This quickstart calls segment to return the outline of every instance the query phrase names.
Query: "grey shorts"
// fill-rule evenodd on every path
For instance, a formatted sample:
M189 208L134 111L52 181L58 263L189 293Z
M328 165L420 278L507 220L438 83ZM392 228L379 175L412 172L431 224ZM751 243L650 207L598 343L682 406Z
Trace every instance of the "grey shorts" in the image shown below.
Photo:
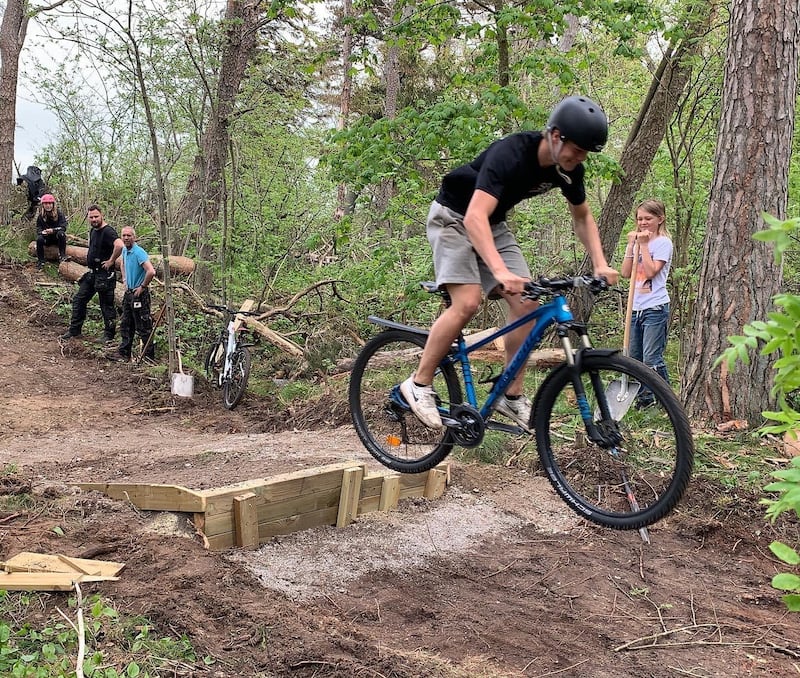
M450 284L480 284L486 294L492 291L498 283L486 265L473 248L463 224L463 216L433 200L427 219L427 236L433 251L433 259L436 281L439 286ZM510 272L521 277L530 278L530 270L518 244L509 229L507 223L504 221L492 226L493 242Z

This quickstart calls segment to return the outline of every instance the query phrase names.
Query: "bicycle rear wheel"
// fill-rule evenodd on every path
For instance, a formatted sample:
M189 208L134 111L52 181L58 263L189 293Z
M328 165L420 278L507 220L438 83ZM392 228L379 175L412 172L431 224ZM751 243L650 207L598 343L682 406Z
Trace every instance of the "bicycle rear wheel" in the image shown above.
M224 363L225 353L226 347L224 342L218 341L209 348L204 361L204 366L209 383L215 388L221 386L221 376Z
M394 470L407 473L417 473L426 471L442 461L451 452L454 442L448 429L431 429L423 425L408 408L397 387L415 371L427 337L401 330L389 330L378 335L368 342L357 357L352 370L349 387L349 402L352 418L357 434L369 452L381 463ZM446 413L450 408L450 403L461 403L461 387L452 364L437 371L433 385L441 400L440 406Z
M244 395L249 377L251 366L251 356L247 347L243 346L239 346L234 351L231 357L231 371L230 378L223 383L223 401L226 408L231 409L235 408L239 403Z
M652 370L635 360L616 354L587 353L581 356L579 376L587 402L579 402L573 380L574 370L565 365L554 370L542 385L534 404L534 420L538 450L543 467L555 490L573 510L590 521L615 529L638 529L660 520L676 506L686 490L693 466L694 446L689 423L680 403L668 384ZM609 412L607 404L619 391L620 382L635 391L637 386L651 391L656 402L642 409L617 407L616 418L600 415ZM589 440L581 412L590 417L603 434L620 436L618 444L601 446Z

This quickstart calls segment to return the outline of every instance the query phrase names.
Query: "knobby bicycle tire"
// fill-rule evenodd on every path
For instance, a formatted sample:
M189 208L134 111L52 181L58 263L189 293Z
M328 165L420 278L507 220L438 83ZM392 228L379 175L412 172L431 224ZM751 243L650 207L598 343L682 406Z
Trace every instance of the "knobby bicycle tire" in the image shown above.
M224 341L217 341L208 350L204 362L205 371L209 382L213 388L218 388L221 384L221 377L224 361L226 347Z
M245 393L249 377L251 366L251 356L249 350L244 346L238 346L233 352L231 356L231 373L229 378L224 381L223 388L223 401L226 408L231 409L235 408L241 401Z
M373 457L388 468L405 473L419 473L430 469L442 461L451 451L454 444L451 433L446 429L431 429L424 426L398 397L396 387L415 371L426 340L425 336L401 330L388 330L376 336L365 345L354 362L349 385L349 405L354 426L359 438ZM450 403L459 404L462 400L462 391L455 369L449 364L437 371L433 385L442 402L440 406L449 411Z
M544 471L556 491L575 512L593 522L616 529L638 529L654 523L672 511L684 494L692 472L694 445L688 420L680 403L668 384L652 370L639 362L618 354L597 354L585 353L580 360L580 377L588 403L577 402L573 381L574 371L564 364L550 373L536 395L534 406L534 421L538 451ZM606 450L589 440L580 412L581 408L599 427L605 425L620 431L621 443ZM610 402L619 421L601 421L602 401ZM654 402L648 406L639 397L650 390Z

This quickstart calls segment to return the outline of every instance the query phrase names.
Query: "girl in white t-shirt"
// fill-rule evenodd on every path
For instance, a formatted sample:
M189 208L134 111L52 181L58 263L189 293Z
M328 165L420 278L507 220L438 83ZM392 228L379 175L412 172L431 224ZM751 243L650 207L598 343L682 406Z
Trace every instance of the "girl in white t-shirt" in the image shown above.
M670 309L670 300L667 289L667 283L673 251L673 245L666 227L666 214L663 202L653 199L647 199L636 208L636 229L627 234L627 244L620 275L631 279L634 286L633 314L630 337L630 355L654 370L669 383L667 370L664 358ZM648 407L653 401L652 392L643 388L637 398L637 407ZM634 262L634 242L639 244L638 261Z

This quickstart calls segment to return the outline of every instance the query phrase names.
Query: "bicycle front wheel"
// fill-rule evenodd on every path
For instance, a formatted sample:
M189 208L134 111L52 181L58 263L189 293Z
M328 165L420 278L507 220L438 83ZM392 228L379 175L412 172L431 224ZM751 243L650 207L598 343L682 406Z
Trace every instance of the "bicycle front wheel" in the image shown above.
M366 344L356 359L352 370L349 387L349 402L352 418L357 434L367 449L378 461L391 469L406 473L417 473L426 471L442 461L451 452L454 443L449 429L431 429L422 424L409 409L398 390L398 385L414 373L427 337L402 330L389 330L378 335ZM440 410L447 413L450 409L450 403L461 404L461 388L453 366L448 364L437 371L433 385L440 399Z
M638 361L616 354L594 354L587 352L581 357L579 370L563 365L550 374L537 394L533 412L537 445L543 468L555 490L573 510L590 521L615 529L638 529L660 520L676 506L686 490L693 466L694 446L689 423L681 404L667 383L653 371ZM605 440L601 445L590 439L583 417L587 417ZM585 394L586 401L577 395L580 390ZM641 398L649 392L653 397Z
M231 357L231 371L230 378L226 380L223 386L223 398L224 404L227 409L233 409L238 405L244 395L249 377L251 366L251 356L248 348L244 346L240 346L235 349Z

